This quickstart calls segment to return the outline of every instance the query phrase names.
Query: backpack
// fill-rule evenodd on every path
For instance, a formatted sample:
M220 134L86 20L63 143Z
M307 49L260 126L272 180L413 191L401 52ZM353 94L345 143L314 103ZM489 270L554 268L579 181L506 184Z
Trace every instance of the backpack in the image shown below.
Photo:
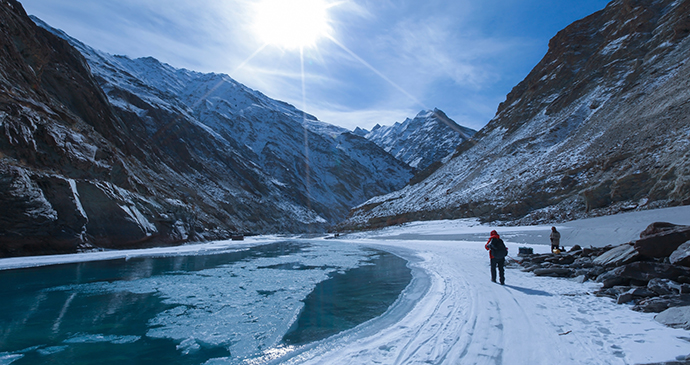
M506 257L508 252L507 248L501 238L493 238L490 244L490 247L492 251L493 256L496 258L504 258Z

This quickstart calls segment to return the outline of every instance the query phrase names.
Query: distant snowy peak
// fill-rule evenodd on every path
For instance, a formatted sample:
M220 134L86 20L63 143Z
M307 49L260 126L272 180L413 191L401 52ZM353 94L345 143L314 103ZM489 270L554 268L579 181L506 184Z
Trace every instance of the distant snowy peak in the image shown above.
M383 126L377 125L369 132L361 129L355 130L355 134L363 135L400 160L419 170L423 170L436 161L440 161L453 152L463 142L471 138L477 131L459 125L451 119L442 111L438 109L421 111L414 119L407 119L401 123L397 122L391 126Z

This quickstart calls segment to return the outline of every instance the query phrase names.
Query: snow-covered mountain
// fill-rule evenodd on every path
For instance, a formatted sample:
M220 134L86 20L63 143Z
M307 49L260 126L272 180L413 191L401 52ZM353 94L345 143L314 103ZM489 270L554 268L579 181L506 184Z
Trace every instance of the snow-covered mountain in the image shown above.
M350 135L348 130L322 122L286 103L272 99L235 81L225 74L206 74L175 68L150 57L133 60L122 56L113 56L97 51L60 31L51 28L36 18L32 18L36 23L67 40L85 56L93 72L115 109L143 119L157 119L148 109L173 110L209 129L218 138L235 146L244 159L257 165L283 190L285 213L289 215L317 215L306 219L307 223L339 223L351 208L373 196L402 188L410 179L412 170L361 137ZM137 104L142 101L149 106L143 108ZM149 133L156 134L155 126Z
M391 126L382 126L378 124L370 131L357 128L353 133L363 136L376 144L400 160L420 171L425 169L435 162L442 160L450 154L463 142L471 138L477 131L459 125L449 118L440 109L422 111L413 119L406 119L403 123L397 122Z
M614 0L603 10L570 25L551 40L548 53L523 81L513 89L492 120L474 136L475 143L465 142L450 160L423 181L391 194L375 198L356 208L346 226L375 226L413 220L475 216L490 220L552 221L654 207L690 204L690 29L690 1Z
M348 130L324 123L286 103L272 99L235 81L223 74L204 74L171 67L152 58L132 59L125 57L108 55L97 51L58 31L52 30L67 40L85 56L109 99L116 109L136 114L144 119L156 119L136 105L141 99L151 107L164 110L174 110L210 129L219 138L237 146L243 158L256 164L287 192L286 203L313 210L331 224L343 218L352 206L382 192L389 192L400 188L411 178L411 170L365 140L348 134ZM139 97L132 101L131 96Z
M233 231L256 232L295 232L321 230L344 217L350 207L376 195L393 191L407 184L413 170L367 140L321 122L295 108L240 85L225 75L205 74L177 69L149 58L135 60L98 52L45 25L52 33L36 26L16 0L0 2L0 180L0 255L13 255L70 252L91 247L117 248L150 246L226 237Z

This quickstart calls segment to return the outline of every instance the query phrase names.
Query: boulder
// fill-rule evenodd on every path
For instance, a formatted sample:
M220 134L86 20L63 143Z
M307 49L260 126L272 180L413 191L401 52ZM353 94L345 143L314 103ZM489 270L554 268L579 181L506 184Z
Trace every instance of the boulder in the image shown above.
M595 258L592 264L608 267L625 265L637 261L642 257L632 244L623 244L612 249Z
M662 279L656 278L650 280L647 286L648 289L654 292L658 295L665 295L676 294L680 293L681 289L681 284L680 284L668 279Z
M522 261L525 263L539 264L544 262L548 259L550 255L531 255L528 257L524 257Z
M669 259L672 264L685 266L690 268L690 241L689 241L682 244L670 255Z
M523 272L532 272L535 270L542 268L543 267L539 264L534 264L536 265L531 265L522 269Z
M680 226L666 222L655 222L650 224L647 228L640 233L640 238L643 238L672 230Z
M681 328L686 330L690 330L690 306L684 306L680 307L675 307L669 308L658 314L655 318L656 321L670 327L677 328Z
M657 296L656 293L644 287L636 287L618 295L617 300L618 304L628 303L629 302L637 299L653 297Z
M614 299L614 300L624 293L632 289L630 286L614 286L616 287L608 288L603 288L599 290L594 292L595 295L599 297L608 297Z
M533 273L537 276L562 277L571 277L575 271L569 268L557 267L553 267L551 268L542 268L534 270Z
M642 255L652 258L663 258L668 257L684 243L690 239L690 227L686 226L676 226L676 227L654 234L646 236L634 242L635 249Z
M658 297L648 298L641 301L633 307L633 310L649 313L660 313L670 308L675 307L690 306L690 294L678 294L676 295L666 295Z
M582 247L581 246L576 244L577 245L572 246L570 250L567 251L570 252L582 251Z
M547 258L546 262L549 262L554 264L565 265L569 265L575 262L576 259L574 255L570 254L560 254L558 255L554 255L550 257Z
M596 278L605 273L606 273L606 269L600 266L595 266L590 269L589 269L587 274L588 278Z
M597 247L583 248L581 252L580 253L580 257L596 257L614 248L614 246L610 245L608 245L604 247Z
M580 253L581 257L587 257L594 256L594 254L595 250L591 248L584 248Z
M622 304L627 303L633 301L634 297L633 296L630 292L626 292L621 294L617 297L617 304Z
M571 267L578 268L591 268L595 267L595 266L592 259L588 257L581 257L577 259L571 265Z
M626 285L633 281L636 283L642 283L646 284L651 280L655 278L668 279L674 280L680 276L690 276L690 268L687 268L664 263L650 262L636 262L616 268L601 275L597 278L597 282L603 283L605 287L611 287L617 285Z

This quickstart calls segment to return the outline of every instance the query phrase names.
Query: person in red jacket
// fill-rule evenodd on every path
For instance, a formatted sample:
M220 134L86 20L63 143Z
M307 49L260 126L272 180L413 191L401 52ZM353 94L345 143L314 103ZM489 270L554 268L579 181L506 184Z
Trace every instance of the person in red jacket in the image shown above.
M492 282L496 282L496 269L498 269L501 286L505 284L505 272L504 274L505 257L507 256L508 250L500 236L495 230L491 230L490 237L485 246L486 250L489 250L491 265L491 278Z

